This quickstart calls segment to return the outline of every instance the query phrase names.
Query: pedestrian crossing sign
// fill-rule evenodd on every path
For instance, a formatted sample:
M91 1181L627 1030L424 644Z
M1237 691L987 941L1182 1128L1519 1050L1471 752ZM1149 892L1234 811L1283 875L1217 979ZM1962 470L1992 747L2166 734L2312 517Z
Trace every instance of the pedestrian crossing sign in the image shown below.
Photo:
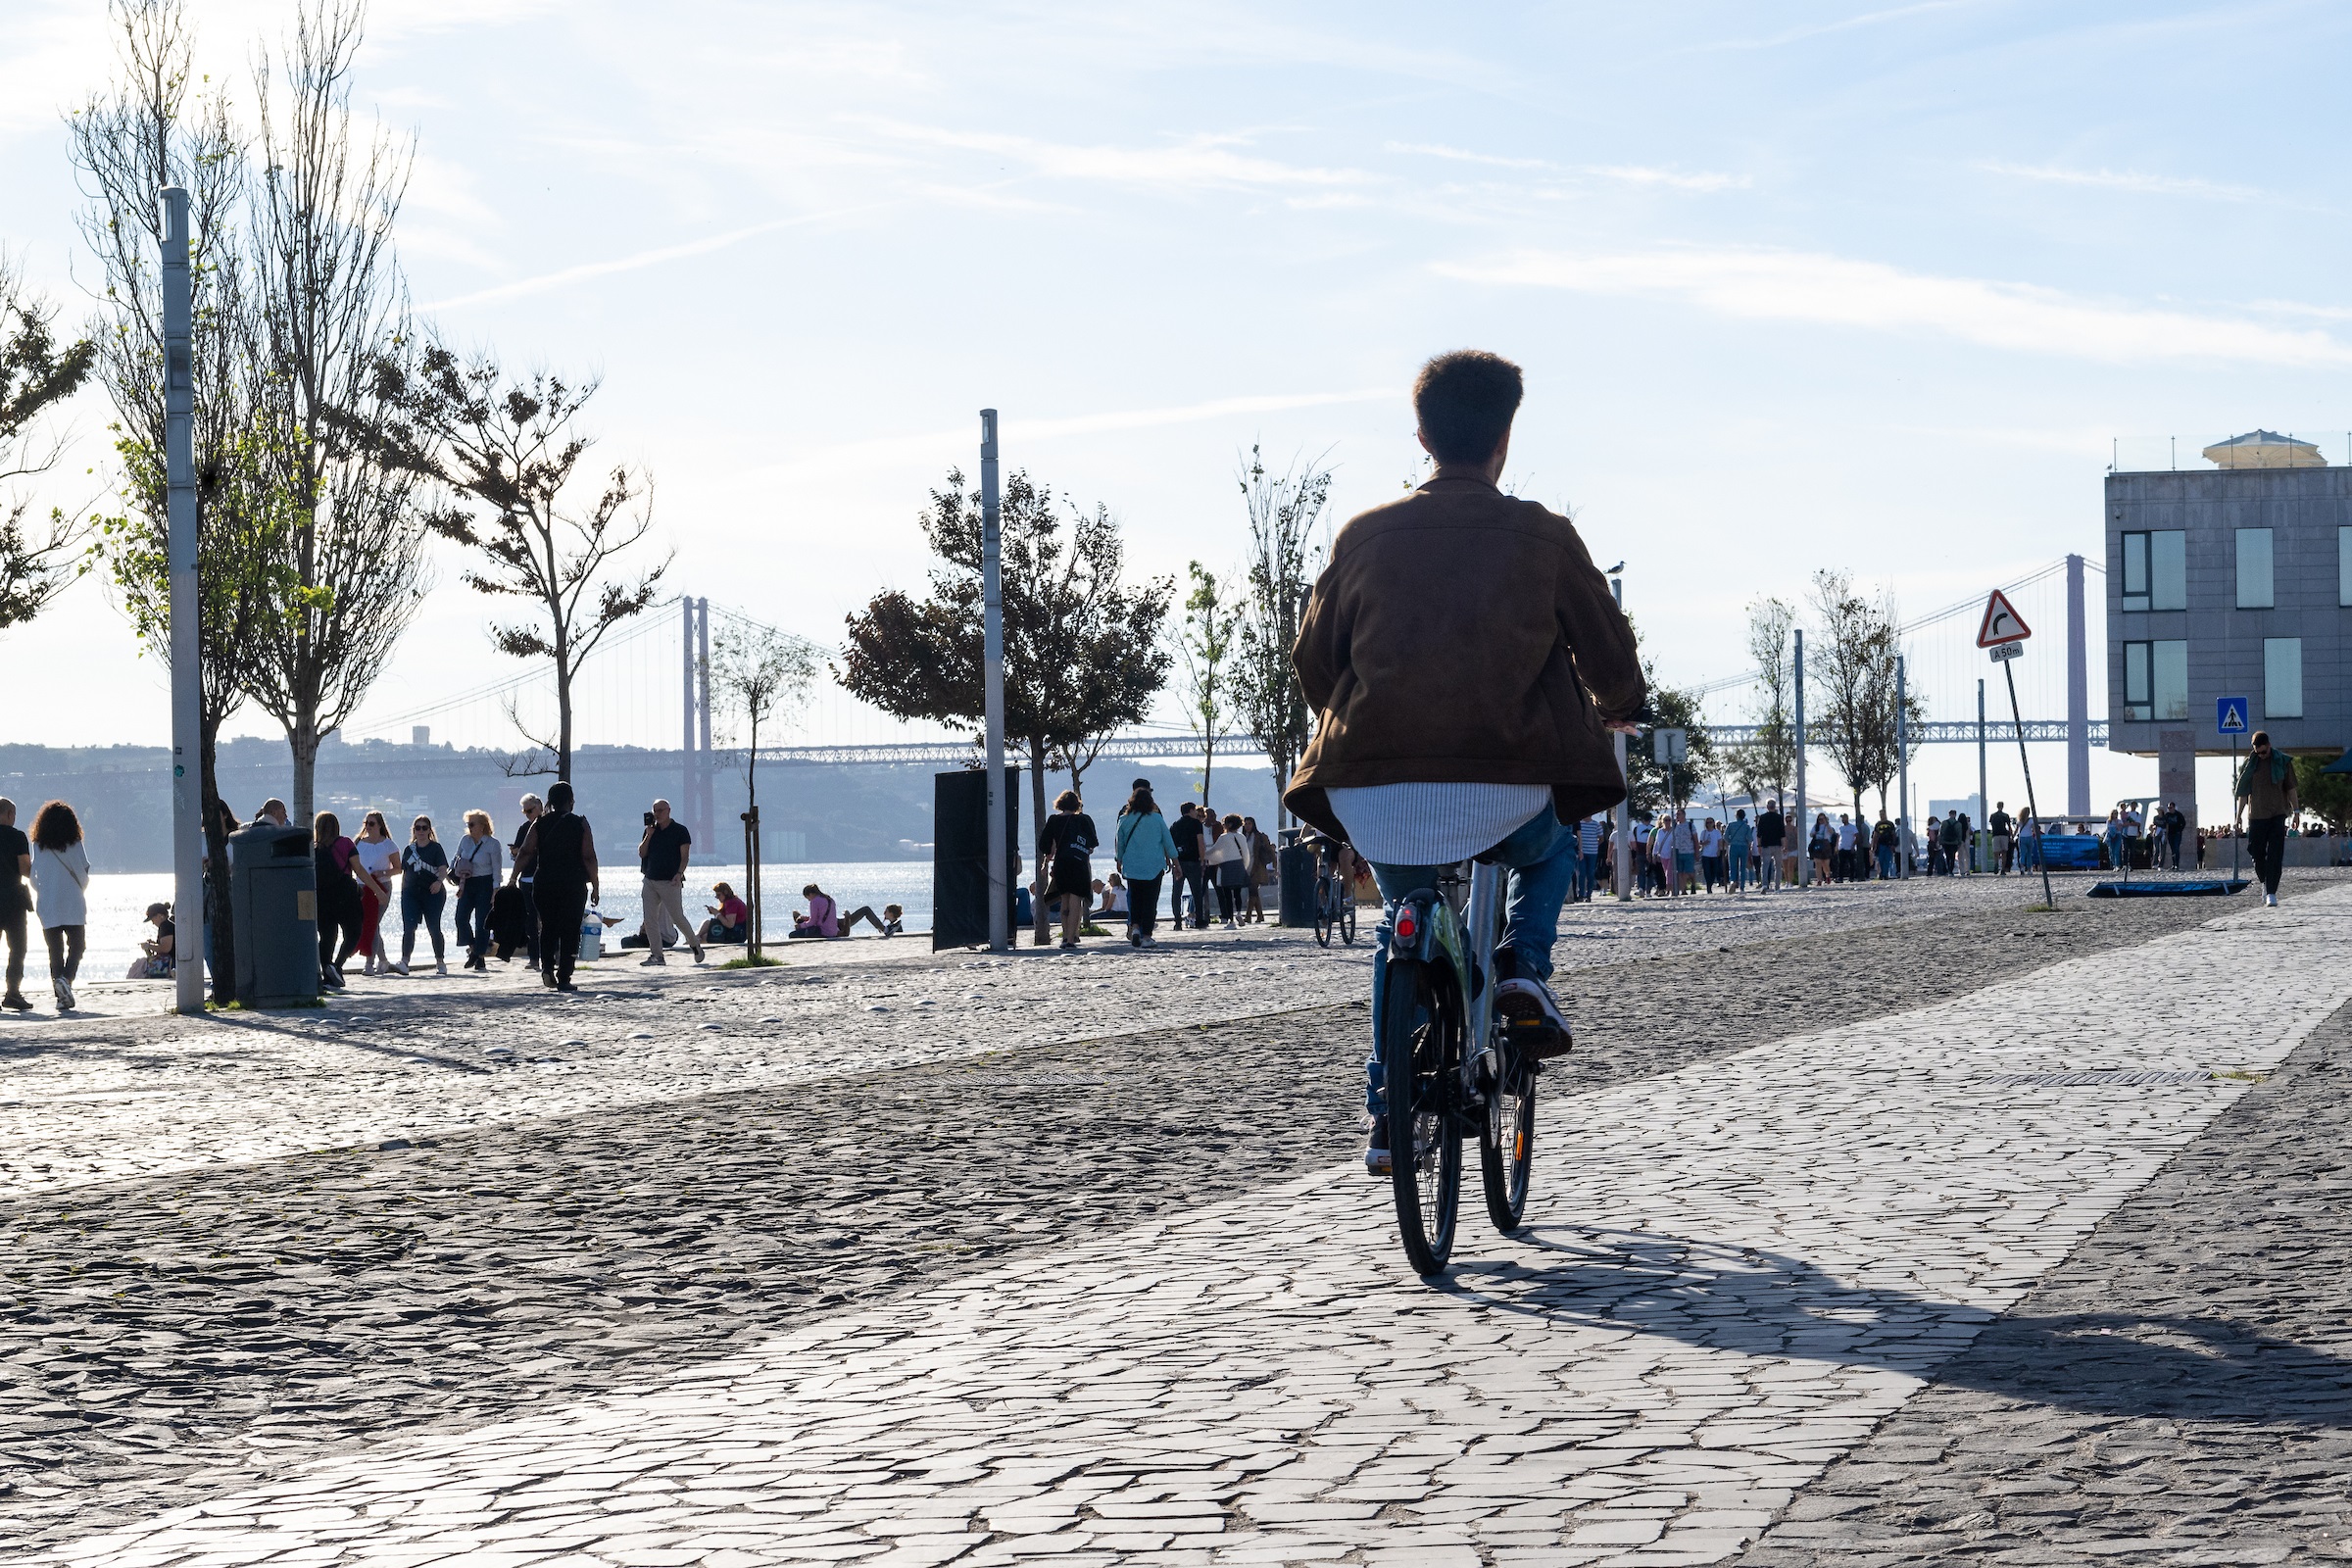
M2246 733L2249 728L2249 699L2242 696L2217 698L2217 725L2221 733L2233 735Z

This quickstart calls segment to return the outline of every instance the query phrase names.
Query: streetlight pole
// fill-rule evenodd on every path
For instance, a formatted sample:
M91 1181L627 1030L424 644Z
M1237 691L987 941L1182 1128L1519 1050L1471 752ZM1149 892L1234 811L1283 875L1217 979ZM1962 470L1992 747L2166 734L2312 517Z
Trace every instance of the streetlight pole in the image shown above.
M984 604L984 717L987 777L986 800L989 865L989 944L991 952L1004 953L1009 947L1009 885L1004 793L1004 712L998 429L996 409L981 410L982 433L981 453Z
M1977 722L1980 774L1980 786L1978 794L1978 809L1972 835L1982 842L1986 832L1984 825L1987 819L1988 792L1986 751L1986 718L1984 682L1981 677L1978 683L1978 718ZM1976 849L1972 845L1972 860Z
M1907 707L1906 661L1899 653L1896 662L1896 731L1898 770L1897 829L1909 827ZM1898 833L1898 857L1900 876L1907 879L1911 874L1909 857L1902 849Z
M183 187L168 186L162 192L167 220L162 259L168 514L168 557L175 920L180 930L194 934L196 953L202 954L203 859L197 551L198 522L192 446L192 290L189 262L188 196ZM204 1009L204 963L198 958L174 963L176 1011L200 1015Z
M1628 738L1621 730L1613 734L1615 759L1620 770L1621 782L1627 784L1627 793L1615 808L1615 827L1612 836L1612 879L1614 895L1618 902L1632 902L1632 880L1630 815L1630 782ZM1614 603L1622 613L1622 562L1610 575L1610 586Z
M1809 886L1811 879L1810 828L1804 814L1806 808L1806 756L1804 702L1804 660L1801 627L1794 630L1793 685L1794 689L1794 739L1796 756L1797 832L1805 836L1792 841L1799 845L1798 886Z

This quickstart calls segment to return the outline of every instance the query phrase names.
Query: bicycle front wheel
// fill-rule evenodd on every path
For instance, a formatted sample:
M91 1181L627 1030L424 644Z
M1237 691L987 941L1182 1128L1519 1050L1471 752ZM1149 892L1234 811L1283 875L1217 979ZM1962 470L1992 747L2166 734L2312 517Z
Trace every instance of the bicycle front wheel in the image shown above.
M1332 903L1328 878L1319 878L1317 883L1314 918L1314 932L1319 945L1325 948L1329 948L1332 932Z
M1400 1238L1409 1263L1424 1277L1443 1271L1450 1254L1458 1212L1461 1170L1461 1128L1452 1106L1460 1091L1461 1042L1458 1007L1450 1006L1450 988L1433 984L1427 964L1394 960L1387 968L1379 1017L1393 1182Z
M1335 924L1344 944L1351 947L1356 937L1357 921L1356 905L1351 891L1344 891L1341 897L1340 907Z
M1501 1052L1505 1061L1504 1080L1491 1091L1481 1145L1482 1181L1489 1216L1499 1232L1509 1235L1520 1227L1530 1185L1538 1078L1534 1064L1524 1059L1516 1049L1505 1043Z

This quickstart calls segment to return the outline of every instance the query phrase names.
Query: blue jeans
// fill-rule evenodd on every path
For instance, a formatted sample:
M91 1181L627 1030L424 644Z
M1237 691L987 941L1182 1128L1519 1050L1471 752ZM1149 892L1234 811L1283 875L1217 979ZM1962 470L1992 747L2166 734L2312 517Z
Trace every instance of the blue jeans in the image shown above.
M1736 892L1744 891L1748 880L1748 854L1742 849L1729 854L1729 880L1731 889Z
M1531 818L1496 847L1495 859L1508 870L1507 905L1503 946L1511 951L1518 977L1546 980L1552 971L1551 951L1557 939L1560 910L1580 862L1575 832L1547 808ZM1367 1060L1366 1109L1377 1117L1384 1112L1384 1072L1379 1051L1379 999L1384 995L1390 932L1396 904L1417 890L1434 889L1446 865L1395 865L1372 861L1371 868L1389 911L1380 928L1373 956L1373 1045Z
M482 957L490 943L489 916L495 885L493 878L479 874L466 878L460 886L455 917L456 940L466 948L469 959Z
M1877 849L1877 856L1880 877L1886 880L1895 879L1896 851L1892 846L1882 846Z

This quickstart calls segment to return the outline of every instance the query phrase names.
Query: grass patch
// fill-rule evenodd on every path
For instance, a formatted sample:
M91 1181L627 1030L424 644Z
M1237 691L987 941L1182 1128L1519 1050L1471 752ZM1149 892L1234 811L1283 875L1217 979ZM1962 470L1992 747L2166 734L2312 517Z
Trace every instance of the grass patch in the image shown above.
M755 956L747 955L742 956L730 959L717 966L719 969L736 970L762 967L779 967L784 965L782 959L762 955Z
M1080 935L1090 937L1105 937L1111 934L1108 930L1090 922L1080 927Z

